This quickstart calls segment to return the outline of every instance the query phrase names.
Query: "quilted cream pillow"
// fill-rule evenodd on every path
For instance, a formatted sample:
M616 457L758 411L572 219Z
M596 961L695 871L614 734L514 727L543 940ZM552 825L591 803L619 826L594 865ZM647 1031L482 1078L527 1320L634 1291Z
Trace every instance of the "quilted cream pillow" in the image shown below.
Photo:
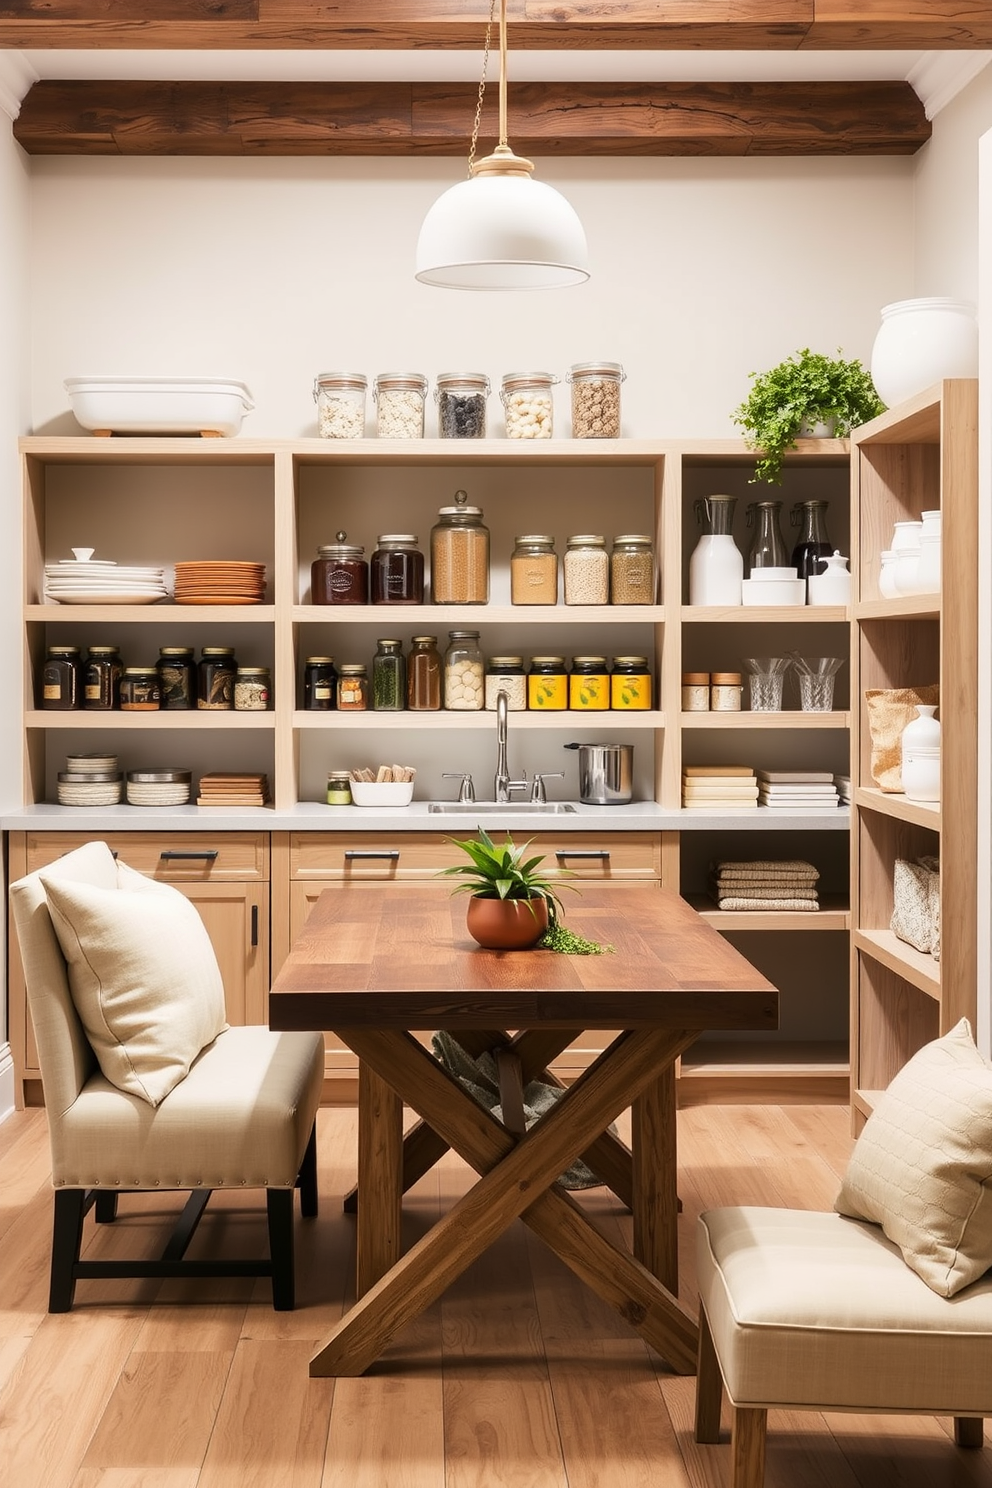
M962 1019L948 1034L922 1048L891 1081L855 1144L835 1207L841 1214L878 1223L887 1237L899 1247L907 1264L937 1293L949 1298L992 1268L992 1068L975 1046L967 1020Z
M116 890L70 882L40 871L52 921L68 967L71 995L103 1073L113 1085L156 1106L184 1078L197 1054L226 1027L223 984L212 945L197 910L176 888L152 881L119 864Z

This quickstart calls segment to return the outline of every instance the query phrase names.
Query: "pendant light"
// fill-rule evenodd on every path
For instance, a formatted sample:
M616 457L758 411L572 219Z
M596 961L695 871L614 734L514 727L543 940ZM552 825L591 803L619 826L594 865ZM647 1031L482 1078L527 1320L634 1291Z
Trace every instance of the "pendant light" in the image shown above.
M489 46L496 1L491 0L482 76L469 157L469 177L443 193L428 212L421 229L416 251L416 278L425 284L463 290L556 288L582 283L589 277L586 239L580 220L571 205L554 188L533 179L533 162L515 155L507 142L506 107L506 69L507 35L506 0L500 0L499 142L493 154L475 162L474 155L484 95Z

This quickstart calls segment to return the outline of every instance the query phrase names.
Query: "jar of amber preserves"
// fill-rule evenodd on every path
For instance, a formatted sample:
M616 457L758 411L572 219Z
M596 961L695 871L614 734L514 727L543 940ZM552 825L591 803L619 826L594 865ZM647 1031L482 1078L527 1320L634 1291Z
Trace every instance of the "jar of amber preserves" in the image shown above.
M364 557L364 547L347 543L347 532L339 531L336 535L336 542L318 547L318 556L311 565L311 602L318 605L363 605L368 603L368 565Z
M564 656L533 656L528 677L528 708L532 710L556 711L565 710L568 704L568 676Z
M120 683L123 670L119 647L110 645L94 645L89 647L85 666L83 708L89 710L112 710L120 707Z
M442 680L442 663L437 647L437 637L432 635L412 637L412 645L407 668L407 707L413 711L438 711L441 707Z
M41 706L47 710L72 710L82 707L83 699L82 670L79 647L75 646L49 645L42 671Z
M369 689L367 667L363 664L344 663L340 666L337 684L337 706L339 711L362 711L368 709L369 701Z
M643 656L614 657L611 678L611 708L615 710L650 710L652 703L652 680L647 658Z
M608 710L610 706L610 674L605 656L576 656L573 660L571 673L569 677L569 709L584 711Z

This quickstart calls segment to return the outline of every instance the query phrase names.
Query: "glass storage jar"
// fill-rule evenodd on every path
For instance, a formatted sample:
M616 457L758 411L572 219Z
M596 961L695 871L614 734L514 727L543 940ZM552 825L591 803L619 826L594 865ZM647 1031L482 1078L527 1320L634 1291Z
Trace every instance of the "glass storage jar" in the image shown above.
M437 648L437 637L432 635L412 637L412 647L407 666L407 707L414 711L438 711L441 707L441 660Z
M160 707L160 687L157 669L153 667L141 667L137 666L124 668L120 685L121 711L158 711Z
M159 678L162 710L192 710L196 705L196 667L193 647L161 647L157 664Z
M367 379L364 374L349 372L326 372L318 375L314 382L313 394L318 410L318 430L321 438L354 439L364 437Z
M654 602L654 571L652 538L643 534L625 534L614 538L610 562L610 600L614 605L648 605Z
M554 538L550 535L531 534L516 536L510 564L511 604L555 605L558 597L558 559L554 547Z
M612 659L611 684L611 710L650 710L652 703L652 678L647 658L643 656L617 656Z
M533 656L528 676L528 708L533 710L556 711L566 710L568 703L568 674L563 656Z
M610 704L610 675L605 656L577 656L573 658L569 682L569 709L583 711L609 710Z
M746 562L747 576L751 576L755 569L771 567L790 568L790 558L780 528L781 501L768 500L749 503L746 510L746 526L755 528Z
M339 711L365 711L369 705L369 693L367 668L364 664L352 663L343 663L339 670L337 685L337 707Z
M564 563L564 597L566 605L606 605L609 600L609 578L610 562L603 535L580 534L568 537Z
M487 660L485 672L485 708L490 711L496 711L499 691L506 692L508 711L525 711L527 706L526 679L522 656L493 656Z
M553 432L553 397L551 389L558 380L553 374L544 372L506 373L502 379L501 396L505 417L506 437L512 439L550 439Z
M621 427L621 385L626 376L620 363L613 362L589 362L573 365L568 375L571 386L572 436L576 438L619 438Z
M303 709L309 711L334 711L337 705L337 694L336 687L338 674L334 665L334 658L330 656L308 656L305 662L303 680Z
M271 689L270 670L267 666L237 667L234 684L234 706L236 711L266 711L271 705Z
M372 663L372 707L379 711L403 711L406 704L406 664L400 639L379 639Z
M83 707L83 676L79 646L54 645L48 647L42 670L41 705L44 710L71 710Z
M390 604L401 605L422 604L424 599L424 558L418 547L418 537L413 534L382 534L377 537L377 545L371 556L370 565L371 603L376 604Z
M486 404L490 389L489 377L480 373L444 373L438 375L435 393L438 409L438 433L440 438L486 438Z
M376 406L377 436L381 438L422 438L424 434L426 392L428 384L427 378L420 373L394 372L380 374L376 377L373 390L373 398Z
M347 543L347 532L339 531L336 535L336 542L318 547L318 556L311 565L311 603L319 605L363 605L368 603L368 565L364 557L364 547Z
M203 647L197 673L197 710L225 711L234 709L234 684L237 668L234 649L225 647Z
M431 532L431 599L434 604L487 604L489 597L489 571L490 535L482 520L483 513L481 508L467 504L467 492L460 490L455 493L454 505L439 508L438 520Z
M484 670L482 653L479 644L479 630L454 630L449 633L449 643L444 660L444 709L458 711L477 711L483 709L484 693Z
M84 695L83 708L89 710L112 710L120 707L120 682L123 670L119 647L108 645L91 645L88 650L84 674Z
M350 788L350 777L348 771L332 771L328 775L326 799L328 805L352 805L352 798Z
M741 711L741 674L730 672L712 672L711 677L710 702L712 711Z

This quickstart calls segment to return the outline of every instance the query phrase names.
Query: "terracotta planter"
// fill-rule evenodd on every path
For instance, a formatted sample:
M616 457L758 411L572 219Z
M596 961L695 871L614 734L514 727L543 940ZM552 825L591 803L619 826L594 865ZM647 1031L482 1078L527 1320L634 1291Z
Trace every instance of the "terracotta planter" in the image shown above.
M533 946L548 927L548 908L546 899L539 897L528 900L505 900L472 896L468 902L466 925L469 933L482 947L494 949L524 949Z

